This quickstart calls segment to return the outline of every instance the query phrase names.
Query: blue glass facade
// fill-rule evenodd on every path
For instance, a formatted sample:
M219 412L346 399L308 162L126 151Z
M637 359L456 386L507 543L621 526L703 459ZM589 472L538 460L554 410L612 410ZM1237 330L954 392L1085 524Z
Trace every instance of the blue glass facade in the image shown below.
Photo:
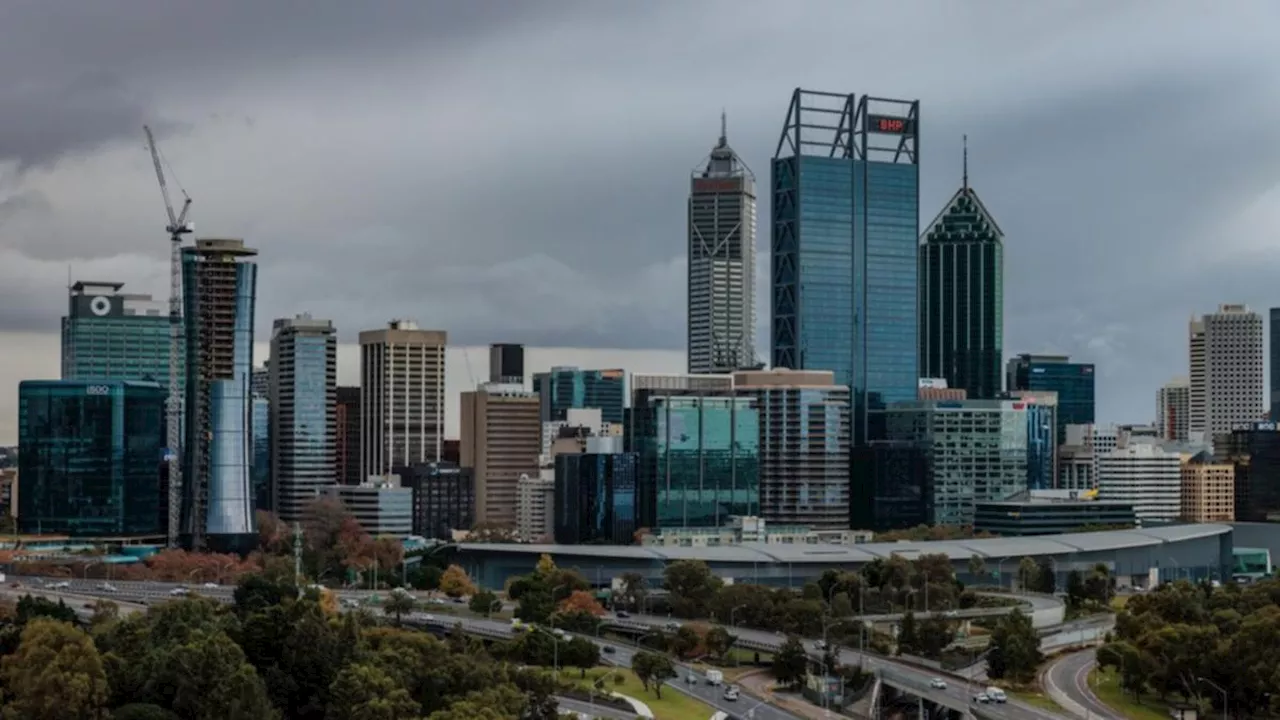
M917 102L889 101L901 107L895 152L886 144L885 136L872 129L888 119L868 113L872 99L796 91L779 151L772 164L773 212L772 235L772 360L774 367L833 370L836 383L852 388L853 444L863 444L878 433L868 425L868 413L892 403L915 400L918 380L918 155L914 147L919 114ZM843 109L823 109L817 105L833 96L843 101Z
M533 390L540 398L542 422L565 421L568 409L597 408L601 410L601 422L621 424L624 418L625 372L619 369L595 370L584 370L574 367L553 367L550 372L534 374Z
M161 474L164 444L166 389L155 383L89 379L58 381L24 381L19 387L19 527L23 533L64 533L77 536L161 535L166 531L160 519L165 515Z
M627 430L627 450L637 453L638 500L641 528L723 527L731 516L759 516L759 413L750 398L725 395L663 395L651 390L636 393Z
M619 453L613 454L582 453L556 455L555 482L554 535L557 544L632 544L638 527L637 458L636 453Z
M1009 360L1006 372L1007 391L1051 391L1057 393L1057 427L1059 444L1065 441L1065 426L1071 424L1095 424L1095 365L1085 363L1071 363L1066 356L1042 356L1023 354Z
M337 429L336 336L332 322L304 315L296 318L275 320L271 344L270 385L272 396L271 416L273 500L276 514L286 522L302 521L306 506L337 480Z
M1270 336L1269 355L1269 418L1273 421L1280 420L1280 308L1271 308L1269 312L1269 332Z
M1046 404L1026 403L1028 425L1027 440L1028 451L1027 478L1027 488L1033 490L1052 489L1056 483L1056 451L1057 445L1056 410L1054 406Z
M271 478L270 402L267 398L255 394L252 401L253 435L252 440L253 446L253 488L255 500L255 508L274 512L273 489Z
M184 248L183 261L187 364L185 441L183 449L183 535L188 545L219 550L248 550L256 541L253 474L252 407L253 331L257 265L244 259L256 254L240 241L200 239L195 247Z

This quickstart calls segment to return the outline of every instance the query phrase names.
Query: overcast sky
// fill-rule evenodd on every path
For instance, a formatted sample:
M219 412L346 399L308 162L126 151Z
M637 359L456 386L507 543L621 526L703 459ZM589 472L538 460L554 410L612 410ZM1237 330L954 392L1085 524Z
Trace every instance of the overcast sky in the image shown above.
M1280 102L1280 2L970 0L929 2L577 1L318 0L303 4L265 0L6 0L0 37L0 442L13 442L14 384L22 377L58 375L56 339L33 340L29 333L56 334L67 277L123 281L133 291L167 294L167 245L162 207L140 125L151 122L178 180L196 201L191 214L201 235L242 236L262 253L257 321L263 340L272 318L304 311L336 320L345 341L398 315L449 331L456 343L514 342L590 348L683 349L687 172L714 144L721 107L728 111L730 140L767 187L767 169L793 87L922 100L922 221L929 221L960 181L960 138L969 134L971 182L1006 231L1006 353L1052 350L1098 363L1100 420L1150 421L1158 385L1186 370L1186 321L1224 301L1280 306ZM761 274L767 277L768 193L760 200Z

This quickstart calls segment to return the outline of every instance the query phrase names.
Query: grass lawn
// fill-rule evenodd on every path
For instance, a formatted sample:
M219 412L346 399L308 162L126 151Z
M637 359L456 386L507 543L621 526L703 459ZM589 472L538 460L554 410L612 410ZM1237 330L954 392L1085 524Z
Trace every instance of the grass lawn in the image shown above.
M1063 709L1046 694L1038 688L1029 688L1025 689L1010 690L1009 694L1015 698L1032 706L1056 713L1064 713Z
M1120 688L1118 674L1114 669L1095 669L1091 672L1089 680L1098 698L1105 704L1122 716L1131 720L1168 720L1169 716L1168 708L1156 698L1144 698L1140 704L1132 695Z
M725 659L713 661L709 663L697 663L706 668L714 667L722 670L726 681L731 683L735 682L743 675L762 669L767 668L774 658L768 653L758 653L764 666L758 666L754 664L755 652L738 648L732 648Z
M611 677L605 680L605 688L610 691L621 693L642 701L650 707L655 715L656 720L705 720L715 713L715 709L700 701L683 694L671 687L664 687L661 700L651 691L646 692L640 682L630 670L619 670ZM561 672L561 680L575 682L585 689L590 689L595 679L614 671L609 668L597 668L587 671L587 679L580 679L577 672ZM617 677L625 678L622 684L614 683Z
M1111 599L1110 604L1111 608L1117 612L1123 610L1131 596L1129 595L1116 595Z

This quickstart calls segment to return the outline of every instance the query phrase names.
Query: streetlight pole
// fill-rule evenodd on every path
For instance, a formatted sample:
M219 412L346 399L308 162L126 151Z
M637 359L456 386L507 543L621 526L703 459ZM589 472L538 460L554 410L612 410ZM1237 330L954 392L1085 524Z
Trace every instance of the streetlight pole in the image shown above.
M1219 691L1222 695L1224 704L1223 711L1223 716L1224 720L1228 719L1228 694L1226 690L1213 681L1207 678L1201 677L1198 680L1207 684Z

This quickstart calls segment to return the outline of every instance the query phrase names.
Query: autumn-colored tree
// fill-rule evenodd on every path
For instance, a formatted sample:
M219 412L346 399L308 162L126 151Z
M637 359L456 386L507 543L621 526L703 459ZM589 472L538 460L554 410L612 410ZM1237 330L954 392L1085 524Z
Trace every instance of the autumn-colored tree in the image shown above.
M259 542L258 549L262 552L268 554L286 554L291 551L292 539L292 532L290 527L271 512L262 510L257 510L255 516L258 529Z
M476 592L476 587L469 577L464 569L457 565L450 565L441 576L440 583L440 590L450 597L454 598L471 595Z
M375 559L378 567L388 572L402 563L404 559L404 545L399 539L391 537L379 537L372 542L372 555Z
M109 692L107 678L100 655L93 642L85 633L64 622L41 618L30 621L23 631L17 651L0 663L0 679L5 689L4 706L0 716L7 720L97 720L108 716L106 708Z
M560 612L570 612L577 611L586 612L598 617L605 615L606 611L590 591L578 590L573 592L559 604Z
M553 574L558 569L552 557L548 554L541 554L536 564L535 570L536 574L545 578Z

